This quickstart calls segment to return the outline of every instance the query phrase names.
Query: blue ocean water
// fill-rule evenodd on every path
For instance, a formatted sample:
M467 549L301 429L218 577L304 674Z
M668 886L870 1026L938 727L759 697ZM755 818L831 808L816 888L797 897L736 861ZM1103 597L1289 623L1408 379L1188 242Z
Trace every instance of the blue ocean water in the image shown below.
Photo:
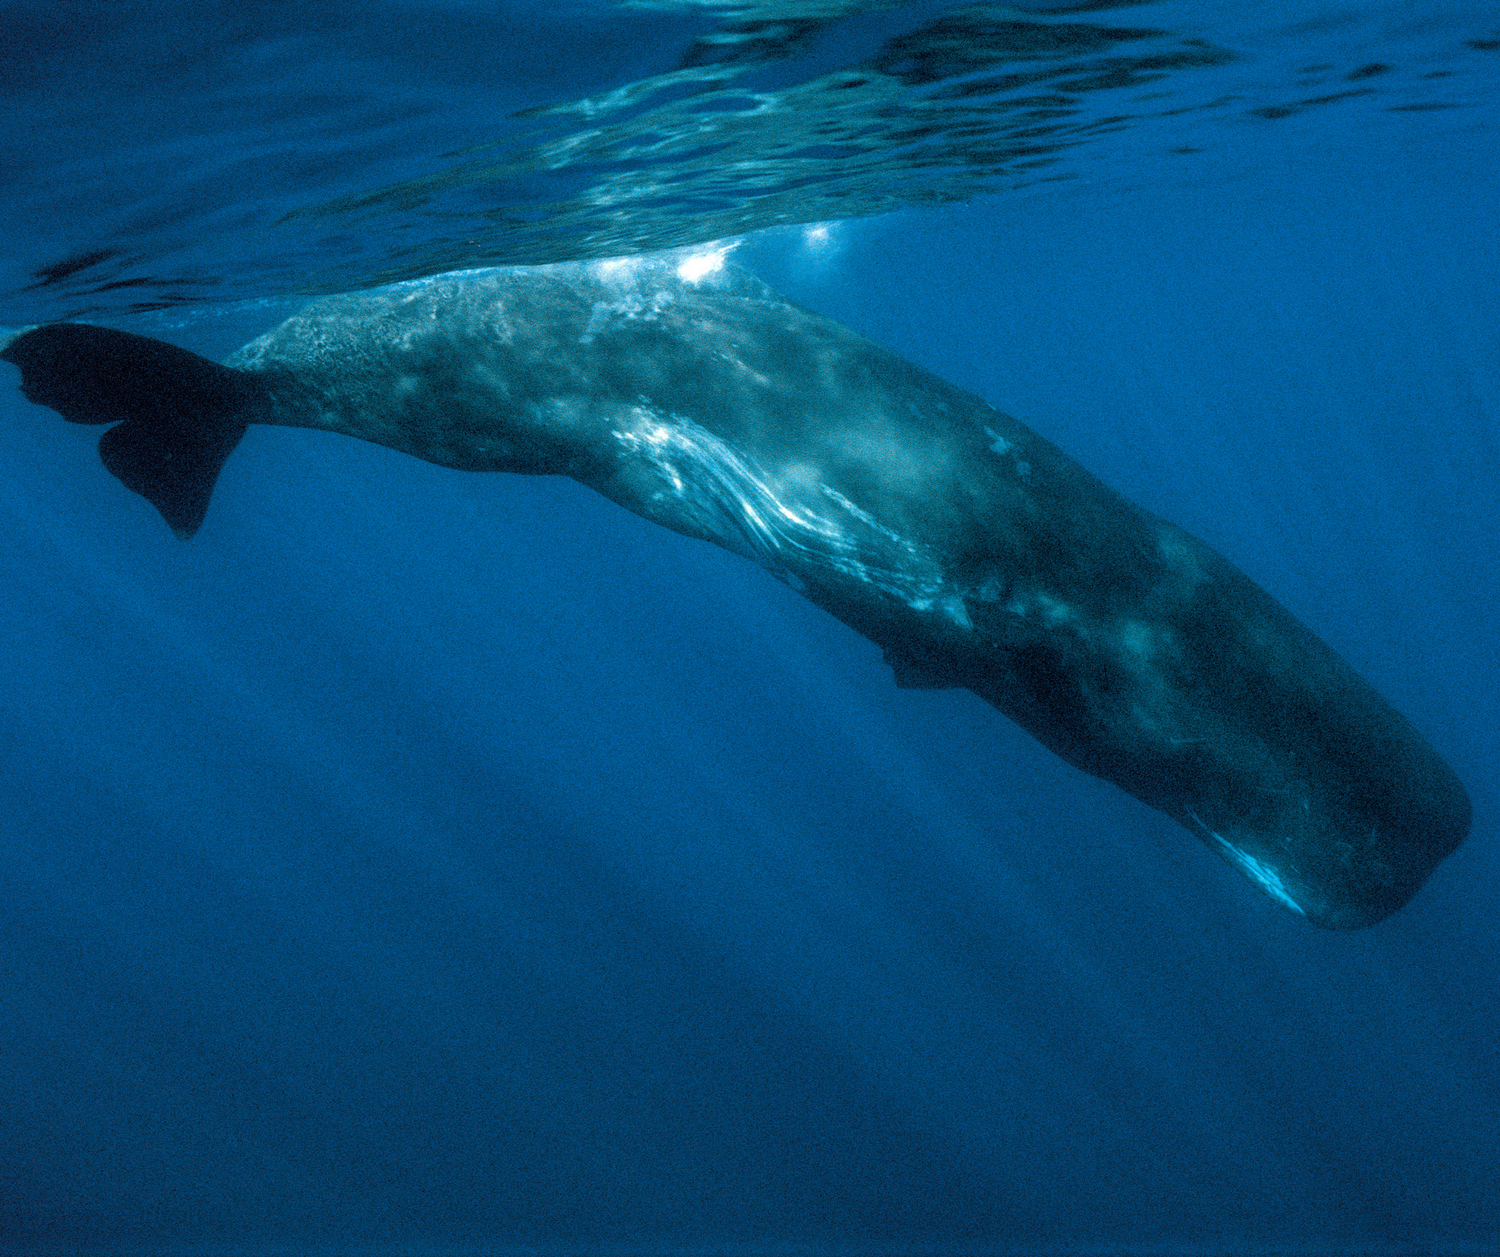
M453 472L335 435L257 426L231 458L202 531L186 544L97 464L96 434L22 401L4 366L0 713L5 789L0 960L0 1251L11 1253L785 1253L1482 1254L1500 1251L1500 950L1494 926L1500 508L1499 22L1479 2L1218 4L501 3L91 3L3 4L4 324L83 317L223 356L320 293L467 265L603 256L718 239L774 286L1015 414L1123 492L1220 548L1359 668L1452 762L1475 800L1475 830L1408 907L1369 931L1322 933L1286 914L1168 819L1059 761L967 691L897 690L878 649L741 559L653 527L568 481Z

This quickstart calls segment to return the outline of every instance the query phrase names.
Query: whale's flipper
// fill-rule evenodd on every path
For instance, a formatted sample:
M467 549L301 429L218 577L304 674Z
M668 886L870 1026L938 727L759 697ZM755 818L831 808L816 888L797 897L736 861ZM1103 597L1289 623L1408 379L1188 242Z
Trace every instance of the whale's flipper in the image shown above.
M106 467L128 487L153 503L179 538L190 538L203 521L216 478L247 427L256 389L243 375L176 346L139 335L96 326L63 323L39 326L14 338L0 354L22 370L22 392L31 402L57 410L67 421L83 424L117 423L100 439L99 452Z

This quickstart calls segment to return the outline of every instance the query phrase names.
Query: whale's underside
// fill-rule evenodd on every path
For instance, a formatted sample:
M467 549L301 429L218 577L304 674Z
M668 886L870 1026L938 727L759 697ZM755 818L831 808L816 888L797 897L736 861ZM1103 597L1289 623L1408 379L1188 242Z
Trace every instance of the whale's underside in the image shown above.
M0 355L20 367L25 396L77 423L116 423L100 438L102 460L127 486L151 500L181 536L202 522L216 477L250 422L326 428L377 442L447 466L573 476L646 518L746 555L882 647L900 685L969 687L1065 759L1176 819L1280 904L1325 927L1369 926L1401 906L1467 834L1471 806L1456 776L1413 727L1326 645L1232 564L1195 537L1128 502L1016 420L832 322L793 305L733 267L691 271L672 257L470 272L318 301L220 365L159 341L81 324L45 325L16 334Z

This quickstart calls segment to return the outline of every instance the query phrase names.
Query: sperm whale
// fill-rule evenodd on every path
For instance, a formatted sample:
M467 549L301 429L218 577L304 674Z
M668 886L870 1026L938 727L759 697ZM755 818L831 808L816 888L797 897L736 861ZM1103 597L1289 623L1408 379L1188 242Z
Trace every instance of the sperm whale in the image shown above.
M323 429L365 439L452 469L570 476L647 519L745 556L880 646L900 686L970 688L1063 758L1175 819L1280 905L1323 927L1366 927L1401 907L1469 830L1470 802L1455 775L1415 729L1325 644L1231 563L1195 536L1127 501L1019 421L836 323L795 305L734 265L671 254L608 261L470 271L318 300L219 364L158 340L85 324L47 324L15 332L0 355L21 368L23 394L75 423L113 424L99 440L104 465L186 538L202 523L217 476L250 423Z

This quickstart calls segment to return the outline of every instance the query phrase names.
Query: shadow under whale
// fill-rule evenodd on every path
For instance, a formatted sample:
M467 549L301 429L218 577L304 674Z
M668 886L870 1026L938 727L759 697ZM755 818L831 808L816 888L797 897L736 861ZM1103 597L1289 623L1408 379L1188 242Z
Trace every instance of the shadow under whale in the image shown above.
M217 475L250 422L318 428L360 437L450 468L571 476L645 518L749 557L883 648L899 686L970 688L1063 758L1169 815L1226 858L1272 899L1323 927L1372 925L1405 903L1468 831L1471 805L1456 776L1413 727L1326 645L1232 564L1194 536L1129 502L1015 419L837 324L790 303L750 275L700 253L592 262L464 272L318 300L220 365L161 341L83 324L50 324L17 332L0 354L21 368L24 395L77 423L115 423L99 441L104 464L186 538L202 523Z

